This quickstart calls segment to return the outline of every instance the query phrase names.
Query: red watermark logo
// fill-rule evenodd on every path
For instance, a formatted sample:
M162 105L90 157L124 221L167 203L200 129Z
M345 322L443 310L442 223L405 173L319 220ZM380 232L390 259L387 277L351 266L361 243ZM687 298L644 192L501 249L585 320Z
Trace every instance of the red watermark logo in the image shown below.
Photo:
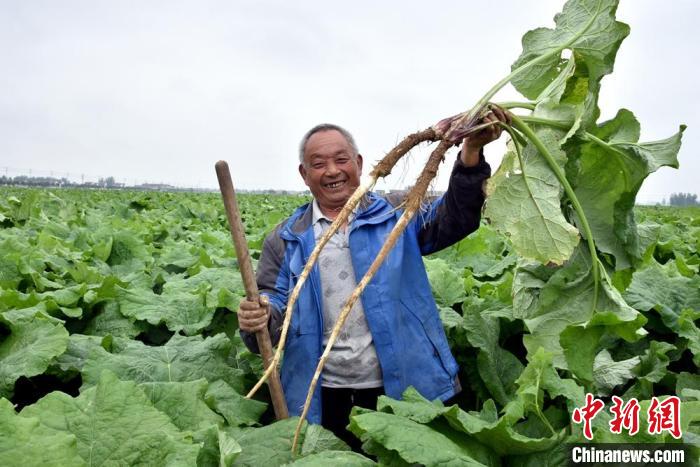
M652 397L650 405L646 413L648 425L647 432L652 435L661 434L665 431L671 434L676 440L683 436L680 427L680 399L675 396L670 396L661 401L656 397ZM613 405L610 410L614 418L609 423L609 428L612 433L621 434L624 428L631 436L639 432L639 421L640 405L637 399L633 398L625 403L620 397L612 396ZM592 440L592 422L595 417L605 406L604 402L588 393L583 407L575 408L572 415L572 420L577 424L583 423L583 434L586 439Z

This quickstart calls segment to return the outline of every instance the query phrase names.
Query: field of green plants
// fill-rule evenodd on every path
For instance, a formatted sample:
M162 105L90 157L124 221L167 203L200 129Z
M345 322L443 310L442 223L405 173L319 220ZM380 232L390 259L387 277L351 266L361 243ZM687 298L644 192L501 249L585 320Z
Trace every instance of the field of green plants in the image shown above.
M373 460L348 451L344 443L316 425L307 427L298 459L290 451L295 419L274 423L264 394L251 401L242 396L260 374L260 359L247 351L238 336L234 310L244 293L219 194L181 194L111 191L3 189L0 206L0 465L286 465L373 465ZM682 442L700 448L700 338L697 323L700 313L700 210L695 208L637 207L640 265L611 272L612 295L636 317L624 322L614 313L588 315L584 289L592 287L577 257L559 269L519 261L506 241L488 225L453 247L424 259L453 351L460 362L463 391L454 407L428 402L409 389L402 401L382 398L377 411L357 410L351 428L364 442L365 451L383 463L393 465L555 465L567 463L566 442L583 441L581 426L570 421L573 408L582 406L588 391L607 403L592 423L596 442ZM652 437L642 415L637 435L610 433L610 396L639 399L644 415L652 396L680 396L682 439L676 440L667 432ZM306 198L290 196L241 195L239 199L253 256L257 257L264 235Z

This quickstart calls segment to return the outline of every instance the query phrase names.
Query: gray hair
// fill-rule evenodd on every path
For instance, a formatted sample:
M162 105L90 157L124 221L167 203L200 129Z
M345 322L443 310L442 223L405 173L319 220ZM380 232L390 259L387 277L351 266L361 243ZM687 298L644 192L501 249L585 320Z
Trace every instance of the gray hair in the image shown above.
M301 164L304 164L304 154L306 145L311 136L317 133L325 131L338 131L346 140L351 147L353 152L352 156L356 157L359 153L357 146L353 137L350 132L349 132L341 126L329 123L323 123L315 126L305 133L299 145L299 160Z

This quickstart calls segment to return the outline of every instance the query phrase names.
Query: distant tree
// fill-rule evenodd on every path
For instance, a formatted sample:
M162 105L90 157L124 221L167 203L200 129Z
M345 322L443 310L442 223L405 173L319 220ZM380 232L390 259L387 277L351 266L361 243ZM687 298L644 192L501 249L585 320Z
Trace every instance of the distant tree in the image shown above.
M670 195L669 201L670 206L691 206L698 205L697 194L685 193L675 193Z

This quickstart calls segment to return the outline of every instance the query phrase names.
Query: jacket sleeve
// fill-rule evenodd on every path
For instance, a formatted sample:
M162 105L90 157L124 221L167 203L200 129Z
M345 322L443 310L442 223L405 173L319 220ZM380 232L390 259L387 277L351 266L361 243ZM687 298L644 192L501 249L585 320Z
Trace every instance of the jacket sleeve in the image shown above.
M279 226L265 238L257 269L256 280L260 294L268 298L270 305L270 318L268 322L268 327L273 347L279 342L283 320L283 315L286 307L289 283L286 262L284 261L285 245L279 234L280 226ZM255 334L240 330L240 334L245 344L251 352L260 353Z
M468 167L463 164L458 156L454 164L447 190L444 195L431 203L422 211L420 216L416 216L416 225L422 255L427 255L445 248L459 241L478 228L481 220L481 212L485 199L483 188L484 181L491 175L491 168L484 158L483 149L480 154L479 162L476 166Z

